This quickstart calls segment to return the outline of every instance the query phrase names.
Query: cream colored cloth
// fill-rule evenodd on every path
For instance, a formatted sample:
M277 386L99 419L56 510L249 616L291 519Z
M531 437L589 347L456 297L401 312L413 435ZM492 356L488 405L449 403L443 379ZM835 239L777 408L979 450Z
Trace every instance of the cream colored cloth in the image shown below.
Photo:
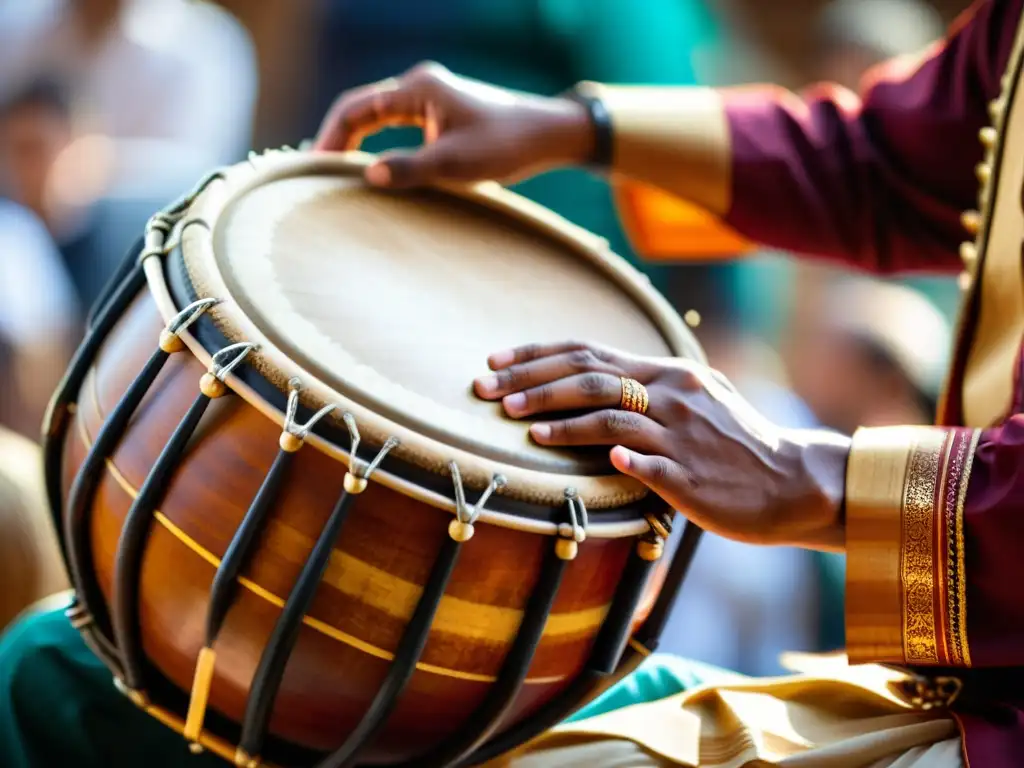
M68 581L61 557L58 542L48 511L45 494L40 450L33 442L0 427L0 631L23 610L41 598L67 588Z
M745 680L718 686L705 686L656 701L637 704L553 729L518 751L489 764L489 768L632 768L682 766L693 768L741 768L778 765L788 768L963 768L960 739L954 719L942 710L918 711L905 702L894 685L904 676L898 671L874 665L853 666L821 661L803 664L814 672L772 679Z

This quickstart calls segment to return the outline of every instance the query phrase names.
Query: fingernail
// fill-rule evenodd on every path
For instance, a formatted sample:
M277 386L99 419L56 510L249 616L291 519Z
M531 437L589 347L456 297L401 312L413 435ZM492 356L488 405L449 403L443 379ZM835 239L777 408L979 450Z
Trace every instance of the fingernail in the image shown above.
M503 403L506 409L512 411L521 411L526 408L527 398L525 394L520 392L508 395L503 399Z
M530 430L535 439L539 439L541 440L549 438L551 434L551 428L548 424L533 424L530 428Z
M494 393L498 388L498 380L496 376L490 375L481 377L476 380L477 388L484 393Z
M613 460L617 459L618 463L621 465L622 469L629 469L631 464L629 451L620 446L618 446L612 449Z
M365 175L366 180L371 184L378 186L388 186L391 182L391 172L387 165L383 163L377 163L367 168Z
M492 369L498 369L506 367L514 362L515 358L513 350L505 350L491 355L488 359L488 363Z

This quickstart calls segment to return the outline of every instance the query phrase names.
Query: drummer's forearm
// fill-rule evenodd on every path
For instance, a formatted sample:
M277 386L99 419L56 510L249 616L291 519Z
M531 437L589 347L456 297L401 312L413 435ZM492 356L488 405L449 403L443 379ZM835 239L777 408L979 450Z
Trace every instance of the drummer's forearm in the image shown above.
M976 204L975 165L983 158L977 132L987 123L986 101L997 97L1024 2L979 3L957 24L948 40L913 57L891 61L866 76L859 93L824 83L797 94L771 85L733 88L593 86L609 112L613 141L613 171L666 190L708 211L742 238L780 249L841 261L875 271L960 270L958 247L966 234L960 214Z
M939 221L918 204L921 192L873 144L861 101L852 93L828 86L799 95L769 85L738 88L598 86L584 85L598 95L608 112L612 135L611 171L623 178L657 187L710 213L718 223L746 240L797 253L832 259L881 272L912 268L956 268L960 210L970 205L969 197L943 207ZM890 217L891 200L902 201L906 222L894 223ZM961 154L972 157L977 143L963 142ZM899 159L916 167L918 158L908 151ZM904 130L898 118L885 126L894 133ZM970 172L971 163L957 155L956 160ZM969 194L974 190L968 185L953 185ZM897 96L885 96L886 105Z
M584 82L578 87L581 92L599 99L607 112L612 133L612 172L661 188L699 206L717 216L724 217L730 209L732 164L729 125L722 93L715 89L703 87L641 86L611 86Z

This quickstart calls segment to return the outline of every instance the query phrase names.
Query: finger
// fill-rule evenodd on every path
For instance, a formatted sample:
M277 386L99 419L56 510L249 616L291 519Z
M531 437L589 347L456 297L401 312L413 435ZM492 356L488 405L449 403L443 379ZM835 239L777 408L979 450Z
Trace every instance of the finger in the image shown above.
M314 145L315 149L326 151L339 151L357 149L363 138L388 126L405 125L422 125L425 119L425 106L424 91L415 81L409 82L389 78L380 82L354 89L341 95L333 104L322 124Z
M378 161L367 170L367 180L374 184L394 188L412 188L425 186L438 181L476 181L483 177L483 157L476 151L468 138L456 131L443 134L432 142L416 150L393 151L383 154Z
M625 445L635 450L653 453L662 453L669 442L667 430L661 425L646 416L637 413L615 409L608 409L569 419L531 424L530 433L534 440L543 445L558 446Z
M493 370L499 370L514 364L519 364L567 352L587 349L587 345L581 342L569 341L524 345L492 354L488 359L489 367Z
M515 418L520 418L537 413L574 410L586 408L592 409L616 406L620 403L622 395L622 382L620 377L611 373L589 372L571 376L505 396L502 403L507 414Z
M671 503L677 507L681 506L680 497L686 490L693 487L693 482L689 475L678 463L660 455L648 455L619 445L612 449L610 456L613 466L622 473L631 476L643 483L653 491L666 500L671 499Z
M580 373L606 373L616 377L626 374L623 369L610 362L603 361L585 349L580 349L509 366L475 380L474 385L476 393L484 399L494 399L533 388Z

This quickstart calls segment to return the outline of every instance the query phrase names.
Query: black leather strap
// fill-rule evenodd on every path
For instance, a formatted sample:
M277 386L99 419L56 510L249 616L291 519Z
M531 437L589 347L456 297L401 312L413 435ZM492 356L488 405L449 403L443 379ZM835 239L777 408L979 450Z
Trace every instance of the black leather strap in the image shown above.
M415 758L399 768L448 768L461 765L495 733L516 702L542 636L569 561L558 556L555 545L560 537L553 537L554 541L546 557L538 580L527 603L517 634L496 679L471 717L455 735L428 754Z
M290 655L299 637L303 619L310 607L341 531L356 497L345 489L341 494L298 578L290 593L261 656L250 687L239 743L240 749L250 756L259 756L264 745L273 708Z
M179 467L189 442L212 400L205 394L199 394L173 433L148 474L126 516L118 543L115 563L114 590L112 612L114 636L123 661L124 682L131 691L144 691L145 655L142 636L140 594L142 561L157 506L162 502L175 471Z
M605 170L611 167L613 162L613 129L610 115L602 100L575 87L563 94L568 98L584 106L588 113L594 132L594 148L589 161L590 165L601 170Z
M288 475L288 470L296 454L285 450L280 450L229 545L215 575L211 588L206 623L205 646L211 648L217 638L233 602L237 589L239 576L249 561L263 532L267 518L276 505L281 490Z
M356 765L361 752L378 734L397 705L400 697L415 671L427 642L433 620L461 551L461 543L447 536L440 549L422 593L396 650L394 659L380 688L358 724L340 747L316 768L351 768Z
M167 352L157 349L110 414L97 435L71 486L64 513L65 544L67 549L66 563L72 583L75 587L77 604L83 618L89 616L98 624L97 631L108 638L112 631L107 604L97 580L93 561L92 540L92 511L96 492L106 472L106 461L114 453L139 405L152 386L169 356ZM115 660L116 668L120 669L120 662Z

